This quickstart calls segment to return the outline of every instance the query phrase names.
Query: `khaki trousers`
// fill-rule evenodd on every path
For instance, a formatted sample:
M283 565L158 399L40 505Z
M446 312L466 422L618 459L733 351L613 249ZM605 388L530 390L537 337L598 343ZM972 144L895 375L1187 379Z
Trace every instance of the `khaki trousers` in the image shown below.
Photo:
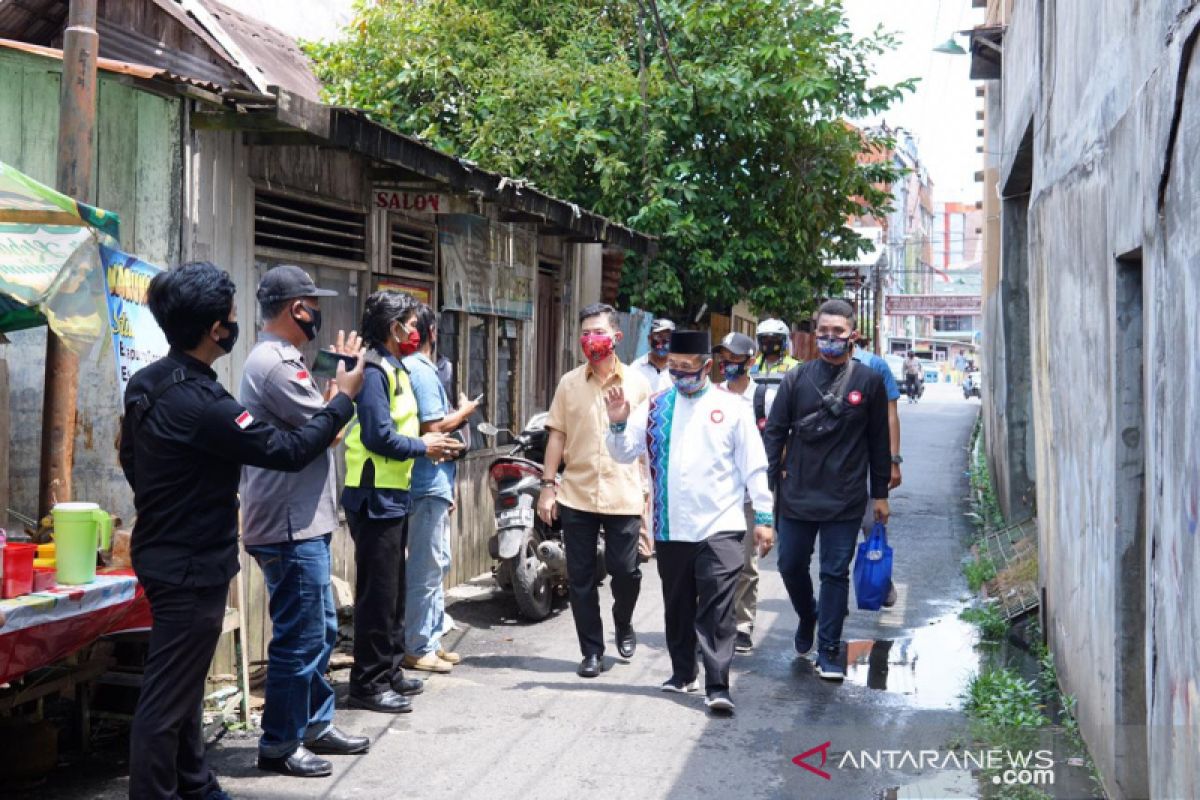
M747 533L743 541L743 565L738 577L734 598L735 619L738 633L753 634L757 605L759 577L758 560L754 537L754 522L755 516L752 504L746 503L745 510Z

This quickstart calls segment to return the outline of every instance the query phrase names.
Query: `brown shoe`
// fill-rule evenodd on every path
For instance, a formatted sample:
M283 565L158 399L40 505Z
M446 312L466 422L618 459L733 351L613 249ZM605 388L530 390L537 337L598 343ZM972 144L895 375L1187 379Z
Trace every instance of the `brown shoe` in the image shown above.
M402 661L404 668L434 673L450 673L454 665L442 659L435 653L429 653L420 657L410 655L406 655Z
M462 659L461 655L455 652L450 652L443 650L438 650L436 654L438 658L452 665L457 665L461 663Z

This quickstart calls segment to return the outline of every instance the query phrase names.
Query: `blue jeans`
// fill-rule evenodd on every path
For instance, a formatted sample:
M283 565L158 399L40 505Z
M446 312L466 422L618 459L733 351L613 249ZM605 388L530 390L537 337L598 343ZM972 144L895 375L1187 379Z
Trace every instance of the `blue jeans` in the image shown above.
M404 648L408 655L419 657L441 649L441 637L445 617L444 582L449 572L451 561L449 522L450 502L440 497L428 496L413 499L408 520L408 555L406 567L405 630Z
M249 547L247 551L257 562L262 570L270 597L269 606L273 634L268 650L268 666L259 753L266 758L289 756L302 742L312 742L332 726L336 696L325 675L337 635L337 620L330 573L330 534L307 540Z
M801 621L818 620L818 648L827 651L836 650L840 645L844 618L848 607L850 566L854 554L861 523L860 519L825 522L803 521L782 517L778 521L778 568L794 608ZM811 558L819 535L820 541L820 594L818 602L814 597L810 568Z

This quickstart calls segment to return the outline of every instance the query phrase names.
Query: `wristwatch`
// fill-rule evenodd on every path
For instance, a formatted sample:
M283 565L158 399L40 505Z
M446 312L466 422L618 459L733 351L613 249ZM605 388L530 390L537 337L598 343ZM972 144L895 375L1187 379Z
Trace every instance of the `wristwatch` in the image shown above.
M896 465L902 464L904 460L902 455L897 454L891 456L891 462Z

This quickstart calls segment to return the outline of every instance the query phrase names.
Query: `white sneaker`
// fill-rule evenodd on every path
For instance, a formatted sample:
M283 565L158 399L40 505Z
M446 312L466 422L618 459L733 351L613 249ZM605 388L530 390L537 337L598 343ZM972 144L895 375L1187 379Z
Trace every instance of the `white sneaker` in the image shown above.
M726 713L733 713L735 706L728 692L721 691L710 694L706 699L705 704L707 708L715 712Z
M698 679L693 679L689 682L684 683L672 678L664 682L661 686L661 691L668 693L681 693L685 694L699 691Z

